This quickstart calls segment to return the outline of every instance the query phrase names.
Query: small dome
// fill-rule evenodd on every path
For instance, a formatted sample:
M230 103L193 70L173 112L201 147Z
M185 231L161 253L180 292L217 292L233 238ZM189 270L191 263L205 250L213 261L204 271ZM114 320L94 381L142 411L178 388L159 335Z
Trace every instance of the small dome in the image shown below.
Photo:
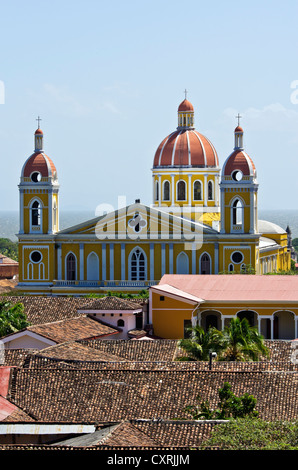
M178 108L178 112L186 112L188 111L193 112L194 110L193 105L186 99L184 99L180 104Z
M234 132L242 132L243 134L243 130L242 127L238 126L236 127Z
M236 171L241 172L243 176L249 176L256 177L256 169L254 164L251 158L247 154L244 150L239 149L235 149L227 159L224 164L222 170L222 176L232 176Z
M31 177L31 175L35 173L39 173L43 177L54 177L57 173L56 167L52 161L47 155L42 152L36 152L30 156L25 163L23 167L21 177Z
M210 167L219 167L219 162L216 150L210 141L204 136L195 130L193 129L182 129L174 132L165 138L160 144L155 154L153 166L156 167L199 167L203 168Z
M35 131L35 135L39 135L37 134L43 135L43 133L41 129L39 128Z

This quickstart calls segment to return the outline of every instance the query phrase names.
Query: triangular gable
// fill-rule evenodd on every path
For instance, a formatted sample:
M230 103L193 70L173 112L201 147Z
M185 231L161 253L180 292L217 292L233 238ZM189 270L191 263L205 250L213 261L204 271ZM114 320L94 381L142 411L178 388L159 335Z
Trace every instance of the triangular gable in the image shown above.
M175 216L152 207L147 206L139 203L136 203L129 206L119 209L59 232L58 236L67 234L72 235L93 235L98 239L103 241L114 240L181 240L192 243L202 241L203 235L208 234L215 234L219 233L210 227L198 222L194 222L186 218Z

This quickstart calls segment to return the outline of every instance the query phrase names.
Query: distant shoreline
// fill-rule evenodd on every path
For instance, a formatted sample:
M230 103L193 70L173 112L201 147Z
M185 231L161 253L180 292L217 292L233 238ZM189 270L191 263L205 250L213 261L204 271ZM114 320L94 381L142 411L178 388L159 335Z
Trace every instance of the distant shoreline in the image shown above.
M298 210L258 210L258 218L261 220L266 220L276 224L285 229L289 225L292 232L292 238L298 238ZM18 211L0 211L0 238L10 238L13 242L17 240L16 234L17 234L19 227L19 216ZM73 211L75 210L60 211L60 228L61 230L94 218L96 217L94 211L83 210Z

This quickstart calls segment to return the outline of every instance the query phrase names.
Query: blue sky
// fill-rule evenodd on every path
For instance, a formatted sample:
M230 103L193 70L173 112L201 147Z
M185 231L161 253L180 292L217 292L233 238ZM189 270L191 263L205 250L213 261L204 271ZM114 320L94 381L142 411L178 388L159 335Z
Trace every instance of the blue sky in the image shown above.
M45 1L17 0L11 3L0 1L0 82L4 87L4 102L0 104L1 209L18 210L18 185L22 165L33 151L37 115L42 117L41 127L45 135L45 151L56 164L60 186L60 210L73 209L95 211L97 206L105 203L117 207L118 196L125 196L128 205L137 198L149 205L152 197L151 168L155 151L162 139L177 127L177 107L183 99L185 87L194 106L196 129L210 139L218 152L221 166L233 149L233 133L238 112L242 115L245 149L254 161L258 172L260 209L297 209L298 105L292 96L298 97L291 85L298 77L298 3L293 0L248 2L230 1L130 1Z

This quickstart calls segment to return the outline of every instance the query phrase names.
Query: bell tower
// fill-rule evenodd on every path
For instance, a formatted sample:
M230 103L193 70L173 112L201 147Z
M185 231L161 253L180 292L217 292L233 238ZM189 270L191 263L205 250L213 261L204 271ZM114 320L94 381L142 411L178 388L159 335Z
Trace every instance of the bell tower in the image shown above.
M56 167L52 161L45 153L43 147L44 134L40 128L40 119L38 116L38 127L34 135L34 152L26 161L22 169L19 186L20 204L20 221L19 234L52 234L59 231L59 186Z
M258 219L257 210L257 195L258 191L257 174L255 166L252 160L247 154L244 149L243 140L243 130L239 123L240 117L238 113L238 125L234 131L234 149L223 165L220 184L221 206L221 233L228 234L254 234L258 233L258 228L257 223Z

